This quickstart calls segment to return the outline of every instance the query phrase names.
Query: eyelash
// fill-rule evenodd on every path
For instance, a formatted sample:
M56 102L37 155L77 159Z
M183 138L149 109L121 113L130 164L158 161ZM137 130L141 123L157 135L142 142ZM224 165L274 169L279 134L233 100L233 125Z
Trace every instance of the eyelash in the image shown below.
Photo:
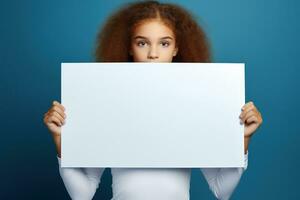
M166 46L167 47L171 44L169 42L160 42L168 45ZM164 45L163 46L165 47Z
M168 42L161 42L161 44L167 44L167 46L162 45L164 46L162 47L167 47L171 44ZM136 43L138 44L136 45L140 46L141 43L146 44L148 42L140 41ZM141 47L142 47L142 46L141 45Z
M136 43L138 44L136 45L140 46L141 42L142 43L146 44L148 42L140 41ZM142 46L144 46L143 44Z

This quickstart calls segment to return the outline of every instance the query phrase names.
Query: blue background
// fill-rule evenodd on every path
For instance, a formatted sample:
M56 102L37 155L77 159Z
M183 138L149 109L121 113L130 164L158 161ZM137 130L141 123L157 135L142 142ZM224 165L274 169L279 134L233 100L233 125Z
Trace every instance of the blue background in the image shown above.
M83 1L54 0L48 1L35 0L19 1L1 1L0 12L1 28L0 47L0 88L1 158L1 180L0 199L69 199L58 171L55 148L49 133L43 123L43 115L49 108L53 100L60 100L60 62L93 62L93 51L95 47L95 38L100 26L108 15L125 2L116 0L104 1L97 0ZM249 149L249 165L231 199L300 199L300 195L298 190L300 155L298 146L300 141L299 121L300 85L299 76L300 70L298 62L299 53L300 1L292 0L229 0L223 1L204 0L200 1L175 1L195 14L199 23L203 26L210 39L213 48L214 62L246 62L246 101L252 100L263 115L264 122L252 139ZM194 169L191 181L191 200L214 198L199 170ZM108 199L112 196L110 170L106 170L95 199Z

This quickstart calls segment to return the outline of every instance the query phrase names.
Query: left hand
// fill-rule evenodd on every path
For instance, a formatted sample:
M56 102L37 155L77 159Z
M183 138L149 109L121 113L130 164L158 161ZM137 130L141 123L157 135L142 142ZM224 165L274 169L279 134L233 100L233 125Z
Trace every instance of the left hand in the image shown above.
M255 106L253 102L251 101L247 103L242 107L242 112L239 117L240 117L242 123L244 123L244 137L246 138L250 138L261 124L262 124L262 118L261 114Z

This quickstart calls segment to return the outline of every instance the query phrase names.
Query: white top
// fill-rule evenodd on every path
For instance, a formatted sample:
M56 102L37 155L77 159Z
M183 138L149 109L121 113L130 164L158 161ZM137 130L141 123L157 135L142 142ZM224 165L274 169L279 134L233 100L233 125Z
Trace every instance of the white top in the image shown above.
M111 171L113 180L112 183L113 196L112 200L189 200L189 193L191 169L187 168L112 168ZM75 200L91 200L93 197L100 182L100 179L105 168L61 168L61 159L57 156L59 167L59 173L71 198ZM229 199L237 185L243 173L247 169L248 163L248 152L244 156L245 164L243 168L200 168L211 190L217 199Z

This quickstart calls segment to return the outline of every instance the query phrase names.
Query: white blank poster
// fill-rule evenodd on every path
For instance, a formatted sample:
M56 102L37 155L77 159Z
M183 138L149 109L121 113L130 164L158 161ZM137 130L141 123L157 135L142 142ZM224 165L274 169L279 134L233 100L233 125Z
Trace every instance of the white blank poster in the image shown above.
M244 63L136 63L62 63L61 70L61 103L66 109L66 123L62 128L62 167L157 167L161 168L186 167L244 167L244 125L240 124L239 116L242 107L245 103Z

